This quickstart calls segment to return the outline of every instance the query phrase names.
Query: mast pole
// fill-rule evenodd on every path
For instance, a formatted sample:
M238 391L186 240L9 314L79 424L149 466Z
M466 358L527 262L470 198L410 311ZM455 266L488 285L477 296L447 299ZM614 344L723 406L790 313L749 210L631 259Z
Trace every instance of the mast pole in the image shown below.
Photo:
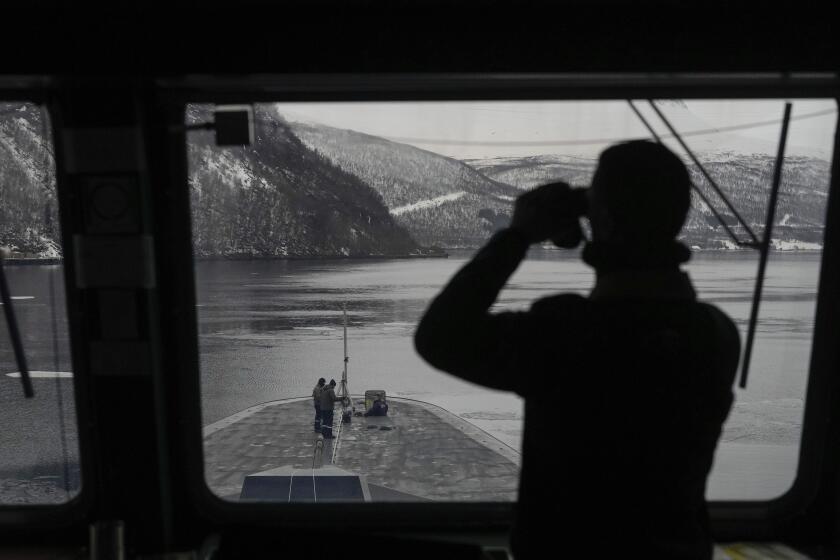
M343 321L344 319L343 328L344 350L344 368L342 378L342 392L345 397L349 396L347 386L348 366L349 360L348 351L347 328L347 319L346 302L343 306Z

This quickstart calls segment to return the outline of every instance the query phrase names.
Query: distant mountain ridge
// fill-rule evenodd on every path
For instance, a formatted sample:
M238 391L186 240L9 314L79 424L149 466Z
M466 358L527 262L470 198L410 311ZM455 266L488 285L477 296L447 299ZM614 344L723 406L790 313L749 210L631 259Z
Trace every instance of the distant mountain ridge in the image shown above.
M802 156L788 156L785 161L773 232L773 244L776 249L817 249L821 247L830 174L830 164L824 160ZM705 168L754 232L761 237L766 219L767 205L775 161L775 157L759 154L747 155L728 152L715 152L697 155ZM505 182L524 190L549 182L564 181L577 186L589 186L597 162L595 158L543 155L521 158L495 158L464 161L490 178ZM692 193L692 208L681 236L682 240L693 247L701 249L732 249L736 247L724 229L696 193ZM748 234L736 225L736 220L717 197L697 167L689 163L688 168L693 180L713 202L716 208L743 242L749 240Z
M589 185L597 160L591 158L576 156L550 155L537 155L525 157L506 157L464 160L465 164L469 165L490 178L514 186L521 191L533 188L540 185L561 180L573 185L582 186Z

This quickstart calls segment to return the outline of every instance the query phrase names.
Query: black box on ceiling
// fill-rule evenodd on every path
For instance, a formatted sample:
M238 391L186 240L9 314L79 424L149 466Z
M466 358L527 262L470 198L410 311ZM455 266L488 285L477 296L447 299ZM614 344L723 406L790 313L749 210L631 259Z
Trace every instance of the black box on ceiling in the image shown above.
M216 137L216 144L219 146L238 146L251 145L254 140L254 132L253 109L249 106L230 106L216 108L214 126Z

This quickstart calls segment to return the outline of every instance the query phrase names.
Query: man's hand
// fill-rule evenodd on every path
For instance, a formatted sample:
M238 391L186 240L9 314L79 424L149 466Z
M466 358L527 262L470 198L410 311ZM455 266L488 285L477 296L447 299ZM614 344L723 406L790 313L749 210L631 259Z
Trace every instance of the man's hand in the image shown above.
M581 189L572 189L567 183L557 182L538 187L519 196L516 201L510 227L518 230L524 234L531 243L537 243L550 239L557 245L564 248L576 247L583 240L578 218L586 213L586 200Z

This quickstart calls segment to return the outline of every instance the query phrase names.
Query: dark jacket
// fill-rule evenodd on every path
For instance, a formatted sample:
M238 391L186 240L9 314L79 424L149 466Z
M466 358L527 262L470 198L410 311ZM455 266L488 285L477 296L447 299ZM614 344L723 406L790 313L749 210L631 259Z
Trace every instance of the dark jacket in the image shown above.
M568 557L709 559L712 551L705 500L705 488L720 430L732 403L732 385L739 358L739 336L732 321L717 308L697 301L688 277L677 268L636 271L619 270L600 278L589 298L569 293L539 300L526 312L488 313L488 309L527 251L528 242L510 229L499 233L458 273L431 304L415 335L416 350L432 365L470 381L498 389L514 391L525 398L525 420L519 500L512 541L513 553L518 559L535 557L543 549Z
M323 387L320 393L320 408L325 411L332 410L336 401L340 400L340 398L336 396L334 386L328 384Z
M388 406L385 402L379 401L374 401L369 411L365 412L364 416L386 416L388 411Z

